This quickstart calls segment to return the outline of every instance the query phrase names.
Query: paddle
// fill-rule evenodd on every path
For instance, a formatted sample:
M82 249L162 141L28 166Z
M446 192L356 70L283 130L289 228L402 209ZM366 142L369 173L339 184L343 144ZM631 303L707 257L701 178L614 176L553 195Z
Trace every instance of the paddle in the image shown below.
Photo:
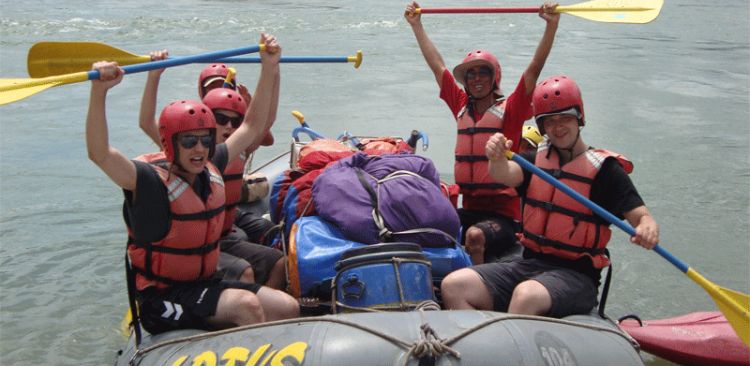
M622 0L618 1L606 0L594 0L567 6L558 6L555 10L559 13L564 13L594 21L602 22L643 24L653 21L659 14L664 0ZM462 7L460 8L417 8L415 12L425 14L468 13L538 13L540 7Z
M106 44L95 42L38 42L30 48L27 58L27 69L30 77L45 77L88 70L94 62L102 60L116 61L122 66L150 62L151 58L147 55L136 55ZM358 51L356 56L282 56L280 62L289 63L342 63L353 62L355 68L360 67L362 60L362 52ZM219 61L226 63L260 63L260 57L228 57ZM197 62L211 63L218 60L212 59Z
M99 71L93 70L88 72L84 71L62 75L42 78L22 79L0 79L0 105L11 103L56 86L100 78ZM151 62L135 65L129 65L122 68L126 74L135 73L157 69L181 65L218 59L243 54L258 52L264 49L266 45L255 45L245 47L205 53L196 55Z
M653 249L703 288L711 296L743 342L750 347L750 295L729 289L723 288L711 282L657 244ZM506 151L506 156L520 165L524 169L528 170L590 209L605 220L621 229L631 236L635 236L635 229L626 222L618 218L558 180L520 156L510 151Z

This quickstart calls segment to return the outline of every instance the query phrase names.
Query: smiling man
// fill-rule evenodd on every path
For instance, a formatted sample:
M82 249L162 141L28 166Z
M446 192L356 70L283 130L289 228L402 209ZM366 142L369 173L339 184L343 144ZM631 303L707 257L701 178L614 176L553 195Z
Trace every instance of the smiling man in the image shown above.
M159 117L158 128L162 152L143 155L131 160L109 145L105 103L108 90L121 82L124 72L115 62L97 62L92 67L100 72L100 79L92 81L89 109L86 122L86 139L89 157L125 193L124 216L128 230L127 257L128 292L134 320L152 334L174 329L193 328L210 330L257 323L273 319L294 317L299 314L299 306L295 299L280 291L258 285L224 280L215 275L219 253L218 241L224 224L225 189L222 173L227 164L247 149L255 150L273 121L270 116L278 95L280 47L273 36L261 34L260 44L265 44L267 52L261 53L261 70L255 97L237 130L222 144L216 144L216 120L210 108L201 102L189 100L176 101L166 106ZM273 318L265 309L276 309Z
M462 269L447 275L442 284L442 294L446 307L453 309L477 309L557 317L590 312L596 304L601 270L609 265L606 248L611 235L608 222L594 214L587 208L543 180L522 169L517 163L506 158L505 153L515 143L499 132L492 136L485 145L490 177L517 190L524 199L522 243L524 247L523 257L503 263L490 263ZM634 166L624 156L604 149L596 149L584 143L580 133L586 121L580 90L574 81L564 76L555 76L540 82L533 95L534 114L540 132L548 137L536 151L529 153L528 159L544 170L551 172L565 184L613 214L628 221L635 228L636 234L630 241L651 250L658 242L658 227L628 176Z
M513 151L517 153L523 122L532 117L531 96L538 78L552 47L560 16L555 10L557 3L547 3L539 8L539 16L546 21L546 27L532 60L522 75L513 93L507 99L501 91L501 68L496 56L485 50L476 50L471 52L450 72L445 65L441 55L426 33L421 22L421 15L415 11L419 6L415 1L406 6L404 17L411 26L422 53L440 88L440 96L446 103L457 120L457 134L454 171L455 180L463 196L462 209L458 211L465 236L462 241L474 264L478 264L501 257L516 247L515 234L519 226L520 214L520 201L514 190L492 180L487 173L487 159L484 154L485 143L492 134L502 132L514 141ZM463 89L455 83L459 82Z

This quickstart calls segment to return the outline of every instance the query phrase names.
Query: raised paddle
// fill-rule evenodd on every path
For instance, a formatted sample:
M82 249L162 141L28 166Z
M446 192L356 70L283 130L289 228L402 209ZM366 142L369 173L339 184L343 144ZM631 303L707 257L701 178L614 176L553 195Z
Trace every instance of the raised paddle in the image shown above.
M734 290L723 288L711 282L657 244L653 249L699 285L710 295L742 341L750 347L750 296ZM506 151L506 156L518 164L523 168L531 172L585 206L610 223L618 227L631 236L635 236L635 229L626 222L619 219L595 203L591 201L522 157L510 151Z
M151 58L147 55L137 55L106 44L95 42L38 42L30 48L27 58L27 69L30 77L45 77L88 70L93 63L101 60L116 61L122 66L150 62ZM288 63L342 63L353 62L355 68L360 67L362 60L362 52L358 51L355 56L282 56L279 62ZM234 64L239 63L260 63L260 57L228 57L219 62ZM209 63L218 61L215 59L197 62Z
M23 99L52 87L96 79L100 77L99 72L95 70L91 70L50 77L26 79L0 79L0 105L11 103ZM219 59L243 54L259 52L265 49L265 45L250 46L206 53L195 55L134 65L129 65L122 68L126 74L135 73L157 69Z
M643 24L653 21L659 14L664 0L594 0L573 5L556 7L556 12L568 14L589 20L601 22ZM453 7L451 8L417 8L415 13L428 14L469 13L538 13L540 7Z

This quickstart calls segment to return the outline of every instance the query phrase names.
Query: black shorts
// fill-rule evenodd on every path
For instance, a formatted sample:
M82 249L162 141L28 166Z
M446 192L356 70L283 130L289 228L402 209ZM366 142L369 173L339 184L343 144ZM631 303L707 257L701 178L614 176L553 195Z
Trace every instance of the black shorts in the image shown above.
M275 225L270 221L252 212L237 210L235 218L234 225L244 232L247 236L249 242L265 245L270 244L267 235L269 231Z
M578 271L554 265L535 258L527 258L504 263L491 263L470 267L481 276L493 299L494 311L507 312L513 291L518 284L524 281L532 279L542 284L550 293L552 300L552 306L547 316L554 317L562 317L574 314L582 314L590 312L598 303L597 296L598 290L596 282L590 277Z
M244 241L229 239L223 239L219 241L220 249L220 253L218 265L218 270L224 274L224 279L229 280L238 280L243 272L249 267L253 269L256 283L261 284L265 284L269 277L272 269L275 265L284 255L281 251L265 246Z
M516 234L520 229L519 223L512 219L495 213L482 211L470 211L463 209L458 209L458 212L462 228L462 243L465 243L465 238L466 232L471 226L475 226L483 232L485 239L485 262L491 262L512 252L518 252L520 246L517 242Z
M211 279L188 284L175 285L164 289L148 288L138 293L139 315L142 326L151 334L155 334L176 329L195 329L214 330L205 319L215 314L220 295L223 290L231 288L242 289L256 293L261 287L256 284L249 284L236 281L226 281L218 279Z

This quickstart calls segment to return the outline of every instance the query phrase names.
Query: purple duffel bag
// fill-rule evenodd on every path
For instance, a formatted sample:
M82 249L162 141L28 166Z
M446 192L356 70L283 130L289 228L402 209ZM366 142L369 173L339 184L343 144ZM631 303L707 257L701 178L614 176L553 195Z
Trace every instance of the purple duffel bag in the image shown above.
M460 223L455 209L439 188L439 176L432 162L428 159L419 155L404 154L373 156L359 153L340 160L325 170L313 183L312 196L319 216L335 224L349 240L370 244L395 241L416 243L426 247L449 247L454 245L460 229Z

